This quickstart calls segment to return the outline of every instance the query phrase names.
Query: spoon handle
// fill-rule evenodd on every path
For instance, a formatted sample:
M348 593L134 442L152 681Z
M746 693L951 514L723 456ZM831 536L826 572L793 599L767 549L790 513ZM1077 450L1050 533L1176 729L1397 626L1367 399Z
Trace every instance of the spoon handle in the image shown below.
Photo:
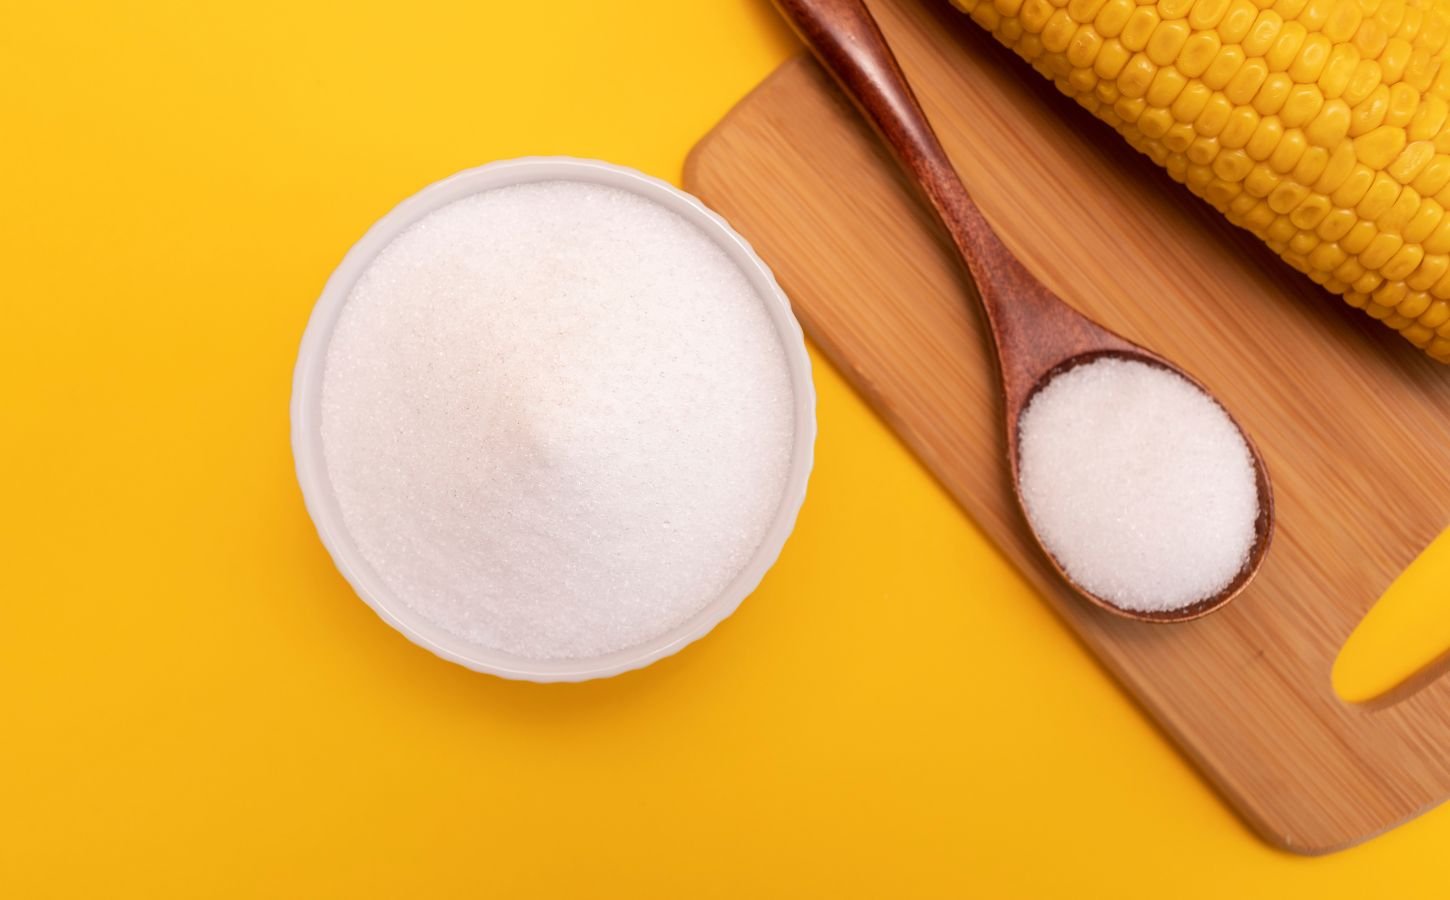
M1001 245L967 192L936 135L880 29L862 0L775 0L785 18L890 147L899 162L908 170L958 245L975 277L983 257Z
M949 233L974 282L996 346L1009 418L1015 413L1033 384L1052 364L1075 351L1108 345L1127 347L1125 342L1076 313L1039 282L1002 243L969 195L928 120L881 31L862 0L774 0L785 18L878 132L914 180Z

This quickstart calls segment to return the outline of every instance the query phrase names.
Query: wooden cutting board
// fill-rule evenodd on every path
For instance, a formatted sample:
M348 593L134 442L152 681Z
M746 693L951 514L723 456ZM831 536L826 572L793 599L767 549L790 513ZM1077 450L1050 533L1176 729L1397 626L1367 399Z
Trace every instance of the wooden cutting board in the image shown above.
M947 243L880 147L811 61L798 57L773 74L698 145L686 167L686 185L730 220L774 269L810 336L1246 820L1270 842L1301 853L1321 853L1352 845L1450 797L1450 679L1436 679L1393 705L1353 706L1338 700L1330 685L1331 665L1349 633L1397 575L1450 523L1450 372L1321 290L1175 183L950 7L932 0L876 0L871 4L965 181L1010 248L1056 292L1108 326L1181 362L1220 395L1258 440L1275 480L1280 524L1276 543L1256 584L1225 611L1185 625L1146 625L1112 617L1074 599L1037 555L1009 492L993 371L983 329Z

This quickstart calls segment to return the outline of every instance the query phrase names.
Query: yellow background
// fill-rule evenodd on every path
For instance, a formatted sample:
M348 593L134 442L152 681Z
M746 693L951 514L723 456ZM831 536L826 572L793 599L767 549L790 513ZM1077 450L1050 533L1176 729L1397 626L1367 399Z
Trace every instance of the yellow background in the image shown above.
M5 514L0 519L0 897L392 896L586 897L1215 896L1444 896L1450 881L1450 810L1441 809L1366 846L1325 859L1294 858L1259 843L1123 695L830 368L818 359L821 435L816 473L797 533L759 592L705 641L645 671L582 686L535 686L482 677L431 657L390 630L349 592L314 535L293 480L286 413L293 356L311 305L330 270L372 221L425 183L494 158L545 152L604 157L677 181L687 149L794 46L762 0L511 3L12 3L0 18L0 442ZM1449 565L1416 592L1442 592Z

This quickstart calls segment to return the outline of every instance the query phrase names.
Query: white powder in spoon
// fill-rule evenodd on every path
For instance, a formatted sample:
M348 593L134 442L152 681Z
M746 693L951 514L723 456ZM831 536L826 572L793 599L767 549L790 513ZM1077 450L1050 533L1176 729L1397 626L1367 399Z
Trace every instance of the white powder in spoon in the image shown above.
M621 189L559 181L502 188L471 196L433 212L393 240L372 262L350 293L327 351L321 432L327 468L346 526L364 557L398 598L431 622L478 645L528 658L587 658L638 645L689 619L722 592L759 546L783 496L793 444L793 394L784 350L766 308L741 271L709 237L670 210Z
M1259 500L1255 464L1242 434L1218 403L1184 378L1155 365L1108 357L1077 366L1053 378L1031 399L1019 422L1019 485L1028 518L1045 547L1074 581L1097 596L1129 611L1178 610L1214 596L1231 583L1247 561L1255 541Z

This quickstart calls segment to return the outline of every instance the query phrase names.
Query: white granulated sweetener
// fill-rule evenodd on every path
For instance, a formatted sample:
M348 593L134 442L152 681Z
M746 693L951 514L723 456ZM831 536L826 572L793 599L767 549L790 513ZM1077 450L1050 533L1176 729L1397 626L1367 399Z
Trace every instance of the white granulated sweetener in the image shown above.
M1020 487L1026 514L1043 544L1076 584L1121 608L1136 611L1177 610L1211 598L1230 584L1246 563L1255 541L1259 501L1256 471L1248 445L1230 417L1211 397L1175 373L1137 361L1104 358L1073 368L1053 378L1030 401L1019 422Z
M587 658L638 645L688 620L722 592L760 545L783 497L793 446L793 394L785 351L763 301L721 247L679 215L630 192L589 184L560 181L505 187L464 198L431 213L395 238L370 264L349 294L328 348L323 386L322 437L327 468L347 528L363 556L395 595L427 620L481 647L534 659Z

